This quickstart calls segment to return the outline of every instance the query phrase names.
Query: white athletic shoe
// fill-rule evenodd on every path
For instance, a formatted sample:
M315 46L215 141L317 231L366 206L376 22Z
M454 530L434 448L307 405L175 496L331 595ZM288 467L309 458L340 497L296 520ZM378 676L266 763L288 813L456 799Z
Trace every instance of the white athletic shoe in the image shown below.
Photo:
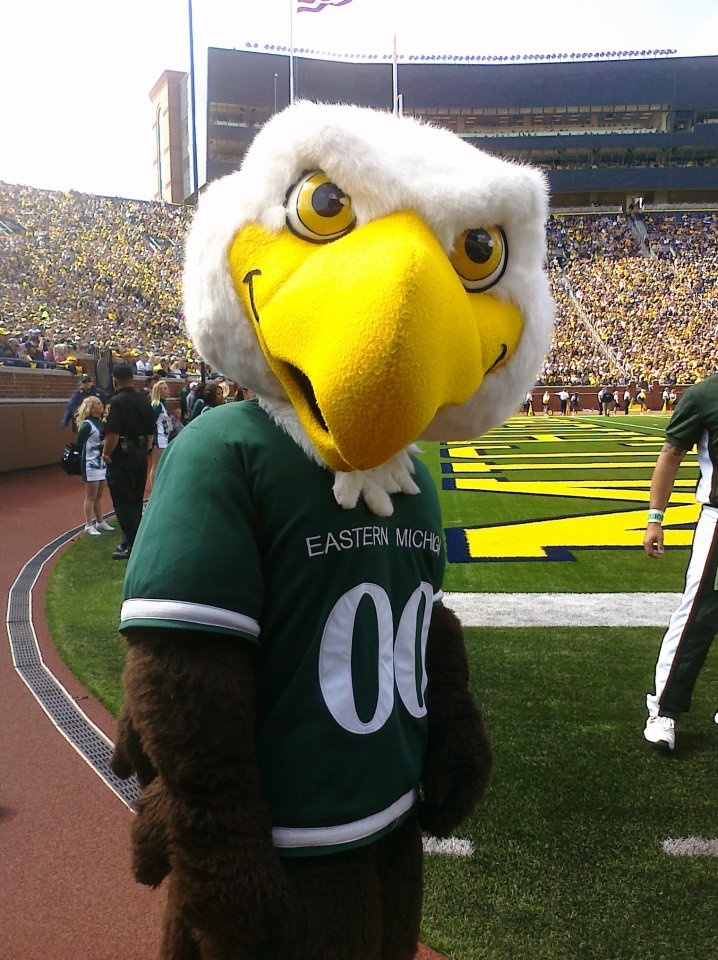
M85 525L85 532L90 535L95 536L101 536L100 530L98 530L94 524L92 525Z
M717 725L718 723L718 713L717 711L714 717L714 721Z
M98 530L103 531L114 531L115 528L103 520L99 521L96 521L95 525Z
M664 749L673 750L675 745L675 723L673 719L661 716L651 716L647 722L644 731L644 736L646 740Z

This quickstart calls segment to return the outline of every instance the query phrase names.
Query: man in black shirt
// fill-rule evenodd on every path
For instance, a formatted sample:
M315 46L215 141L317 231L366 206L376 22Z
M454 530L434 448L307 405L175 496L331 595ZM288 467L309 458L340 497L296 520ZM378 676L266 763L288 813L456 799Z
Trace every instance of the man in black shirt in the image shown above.
M154 419L149 401L134 389L132 368L128 364L120 363L114 368L113 375L115 390L105 417L105 429L102 456L107 466L107 480L118 522L123 532L123 539L113 553L111 558L120 560L128 559L141 521L148 462L148 456L152 450L154 435Z

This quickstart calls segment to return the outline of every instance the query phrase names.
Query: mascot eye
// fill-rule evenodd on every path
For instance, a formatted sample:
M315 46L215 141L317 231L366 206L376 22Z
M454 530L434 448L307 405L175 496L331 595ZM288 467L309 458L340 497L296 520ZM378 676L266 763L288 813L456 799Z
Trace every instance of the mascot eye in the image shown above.
M328 242L339 238L352 230L355 220L351 199L321 171L316 171L304 175L287 194L286 209L286 221L289 228L298 236L317 243Z
M495 285L505 272L508 258L508 245L505 233L501 227L493 226L486 229L480 228L467 230L457 239L450 255L450 259L466 290L470 292L484 291Z

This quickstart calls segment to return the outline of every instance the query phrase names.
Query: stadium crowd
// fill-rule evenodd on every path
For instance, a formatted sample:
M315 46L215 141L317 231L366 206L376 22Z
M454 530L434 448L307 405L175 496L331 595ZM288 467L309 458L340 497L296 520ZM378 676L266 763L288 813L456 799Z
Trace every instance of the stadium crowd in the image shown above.
M190 208L74 193L53 192L0 183L0 326L18 346L20 358L38 345L47 360L109 347L120 355L128 353L134 363L169 366L184 357L195 363L180 317L182 240L191 215Z
M548 384L650 383L655 380L665 384L695 382L718 370L718 213L682 213L645 216L645 239L626 216L552 216L549 225L550 281L558 308L554 339L542 372L541 382Z
M186 376L196 370L200 360L186 336L181 317L181 273L183 242L192 209L163 204L49 191L0 183L0 352L0 362L67 365L79 354L108 348L131 363L138 373ZM621 214L552 215L548 228L549 275L558 310L555 335L538 382L547 385L616 384L658 381L666 384L695 382L718 369L718 213L687 213L643 214L638 231L634 217Z

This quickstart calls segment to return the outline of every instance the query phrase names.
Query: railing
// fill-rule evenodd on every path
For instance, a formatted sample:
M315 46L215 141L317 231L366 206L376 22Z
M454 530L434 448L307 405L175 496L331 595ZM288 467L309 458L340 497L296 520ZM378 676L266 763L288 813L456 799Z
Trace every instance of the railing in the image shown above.
M578 318L589 334L599 351L611 366L613 370L617 372L624 378L628 378L628 371L619 361L613 352L605 343L593 324L565 274L561 274L557 279L565 291L576 311Z

